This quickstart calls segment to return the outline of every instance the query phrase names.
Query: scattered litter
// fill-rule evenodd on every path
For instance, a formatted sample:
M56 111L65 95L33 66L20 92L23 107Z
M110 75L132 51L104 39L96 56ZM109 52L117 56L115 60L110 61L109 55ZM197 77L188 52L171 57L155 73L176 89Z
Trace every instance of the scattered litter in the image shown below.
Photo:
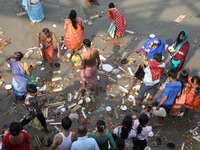
M56 77L51 79L53 80L51 81L57 81L62 80L62 77Z
M91 16L90 15L90 20L94 19L99 17L98 13L97 15Z
M126 111L128 109L126 105L121 105L120 108L122 111Z
M128 93L128 90L121 86L118 86L118 87L120 90L121 91L125 93Z
M176 19L174 20L175 22L180 23L185 17L185 15L181 15Z
M89 20L88 25L92 25L94 24L90 21Z
M52 25L54 28L58 26L55 24Z
M135 34L135 32L134 31L126 30L124 31L131 34Z
M149 37L151 39L155 37L155 34L150 34Z
M7 90L8 90L12 89L12 85L8 84L5 86L6 91Z
M102 67L103 71L110 72L114 69L113 68L110 64L103 64Z
M40 61L36 62L37 65L41 65L42 63L42 61Z
M24 56L25 58L29 58L33 53L33 50L31 49L29 50L28 51Z

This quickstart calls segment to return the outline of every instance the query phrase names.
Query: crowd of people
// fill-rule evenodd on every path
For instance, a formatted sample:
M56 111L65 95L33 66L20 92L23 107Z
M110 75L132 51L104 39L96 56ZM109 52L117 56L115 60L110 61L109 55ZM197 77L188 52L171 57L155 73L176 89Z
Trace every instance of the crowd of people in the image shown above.
M156 126L164 126L164 119L167 113L174 116L181 116L190 109L200 112L200 78L197 76L189 77L187 71L183 69L185 60L189 49L188 34L186 30L182 30L179 34L176 40L172 42L169 48L171 50L166 49L163 41L156 36L146 41L140 51L144 51L144 56L147 63L138 66L139 76L136 71L136 77L141 80L141 85L138 94L137 102L140 107L143 103L143 99L147 93L151 94L147 99L152 102L146 111L142 112L138 119L134 120L129 115L125 116L120 126L114 128L112 133L106 132L106 125L104 120L97 121L96 126L96 132L91 134L89 138L87 136L87 125L81 124L78 128L78 134L70 131L72 120L68 117L62 118L62 132L55 135L53 142L50 150L108 150L111 146L112 149L125 150L131 149L132 145L134 150L144 150L147 145L147 138L154 125L152 115L159 118ZM47 96L42 97L42 103L39 103L36 85L32 84L28 84L28 76L32 76L33 66L28 67L27 63L21 61L24 55L20 52L15 52L13 56L8 57L6 60L10 66L13 76L12 85L14 94L17 100L24 100L27 111L25 118L18 123L16 122L11 123L9 133L2 139L3 149L30 150L30 138L28 134L20 129L36 117L37 117L43 127L45 132L49 132L46 124L46 120L41 110L47 99ZM65 28L65 34L64 38L66 47L74 53L83 48L86 50L81 54L82 62L80 66L76 66L75 69L81 69L82 90L86 90L86 82L91 83L94 87L96 96L98 93L98 87L97 72L101 63L98 51L91 48L91 41L88 39L84 39L84 24L82 20L77 14L75 10L71 10L68 17L65 21L64 30ZM44 62L48 60L51 67L53 67L53 40L56 42L58 51L57 57L61 59L60 49L60 45L54 33L45 27L38 35L38 45L42 50ZM111 21L115 25L114 36L115 39L123 37L127 22L120 12L116 9L114 4L110 2L109 6L108 15ZM41 21L44 17L40 1L38 0L21 0L22 4L32 22L37 21ZM153 98L157 91L163 72L167 72L168 78L165 82L165 86L160 98L153 102ZM170 69L166 69L167 64L165 64L162 54L167 50L169 55ZM88 4L99 4L97 0L87 0ZM40 16L40 18L34 18L33 16Z

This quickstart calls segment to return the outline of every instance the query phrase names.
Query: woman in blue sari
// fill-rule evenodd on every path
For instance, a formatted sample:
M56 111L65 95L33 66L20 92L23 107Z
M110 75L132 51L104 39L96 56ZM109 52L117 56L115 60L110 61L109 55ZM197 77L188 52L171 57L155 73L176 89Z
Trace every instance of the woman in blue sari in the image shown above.
M144 51L145 59L148 61L152 61L153 59L154 54L157 53L161 53L165 52L165 47L164 42L160 39L156 37L153 38L148 40L147 40L142 48L142 51Z
M33 24L34 23L39 22L43 20L44 18L44 16L42 6L40 0L21 0L22 6L26 11L27 12L29 17Z
M22 57L23 59L23 54L20 52L15 52L13 56L8 57L6 60L9 64L13 75L12 84L13 92L16 98L16 100L20 100L24 98L26 98L25 97L27 93L26 87L28 83L28 79L27 75L30 76L32 72L32 67L28 68L28 66L26 62L21 62ZM10 60L11 58L15 59L15 61Z

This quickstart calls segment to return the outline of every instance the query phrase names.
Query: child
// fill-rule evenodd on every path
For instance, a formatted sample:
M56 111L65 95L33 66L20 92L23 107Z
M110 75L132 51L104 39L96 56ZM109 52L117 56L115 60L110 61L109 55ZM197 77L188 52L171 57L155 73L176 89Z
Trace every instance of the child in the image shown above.
M24 119L20 122L20 124L22 127L27 124L33 119L36 117L37 117L43 127L45 132L47 133L49 132L47 128L46 121L43 114L41 110L42 105L43 106L47 99L47 97L43 97L42 100L41 104L39 106L39 101L37 96L37 92L36 85L32 84L28 84L30 85L27 85L27 89L28 93L25 99L25 104L27 108L27 112Z
M152 130L152 126L146 126L146 123L147 125L149 119L147 115L144 113L140 115L139 119L136 119L134 122L134 123L133 127L137 135L136 137L138 138L134 141L134 150L144 150L147 145L147 141L146 140L148 137L149 132L153 131ZM150 122L152 125L152 111L150 111Z

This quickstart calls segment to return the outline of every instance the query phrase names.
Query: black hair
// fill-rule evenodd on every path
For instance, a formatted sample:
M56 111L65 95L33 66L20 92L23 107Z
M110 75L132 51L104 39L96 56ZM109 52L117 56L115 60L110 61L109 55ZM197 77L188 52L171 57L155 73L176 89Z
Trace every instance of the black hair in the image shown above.
M153 57L157 62L161 62L162 60L162 55L159 53L155 53Z
M125 142L124 139L121 138L117 138L115 141L116 145L118 150L123 150L125 146Z
M84 39L83 42L83 44L87 46L88 47L92 46L91 45L91 41L88 39Z
M181 82L184 87L185 82L186 83L188 79L188 74L186 70L182 70L180 73L180 75L177 80Z
M15 136L19 135L20 131L21 131L21 127L19 123L15 122L12 122L10 125L10 131L11 135Z
M34 84L28 84L26 88L29 93L36 93L37 91L36 85Z
M96 125L97 125L96 128L97 126L97 131L102 132L104 131L106 126L105 127L105 122L103 120L99 120Z
M131 116L127 116L123 119L122 124L121 133L121 137L122 139L126 139L128 137L130 130L131 132L132 127L132 123L133 121Z
M196 81L197 84L200 84L200 78L197 76L193 76L191 80L192 84L193 83Z
M80 125L78 128L78 133L81 135L86 135L87 131L87 129L86 125Z
M140 115L139 119L139 123L140 123L137 128L137 134L141 134L142 130L142 126L143 127L148 123L148 119L149 120L147 115L143 113L143 114Z
M67 130L71 127L72 123L71 119L68 117L64 117L62 120L62 125L63 129Z
M19 51L18 51L13 54L17 54L17 57L15 57L16 61L20 61L23 57L24 56L23 53L22 53Z
M176 41L177 41L176 45L174 46L177 47L177 45L181 43L180 38L181 33L185 38L185 32L183 31L181 31L178 36Z
M76 18L77 14L75 10L71 10L68 17L71 21L74 28L77 29L77 23Z
M177 78L177 71L174 69L170 69L168 72L168 77L172 77L170 78L175 79Z
M109 8L115 8L115 7L114 3L110 3L109 6Z
M41 31L46 35L50 32L48 28L45 28Z

